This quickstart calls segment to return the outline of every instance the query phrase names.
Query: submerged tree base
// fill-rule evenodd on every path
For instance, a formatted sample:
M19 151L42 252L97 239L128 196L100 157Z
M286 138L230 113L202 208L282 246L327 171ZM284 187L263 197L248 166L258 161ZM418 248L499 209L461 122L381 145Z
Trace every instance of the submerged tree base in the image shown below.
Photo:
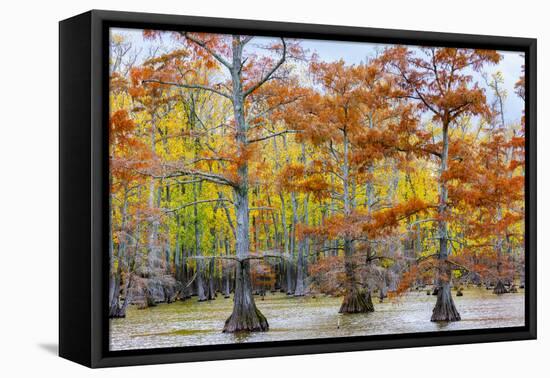
M118 307L111 308L109 313L109 317L110 319L119 318L125 318L126 316L126 308L124 307L120 307L116 306Z
M244 331L253 332L257 332L268 331L269 326L266 318L254 304L246 309L241 309L235 308L231 316L226 320L223 331L225 333L232 333Z
M460 314L456 308L454 302L452 298L450 284L446 283L438 288L437 295L437 299L435 307L434 307L431 319L432 322L443 321L457 321L461 320Z
M345 296L342 304L340 308L339 313L365 313L374 311L374 307L372 301L371 293L359 290L350 290Z
M247 332L258 332L267 331L269 327L266 317L260 311L257 307L254 299L250 276L250 261L247 259L237 265L235 273L235 287L233 303L233 309L230 317L225 322L223 330L224 333Z
M505 286L503 282L500 280L499 279L493 291L493 293L499 295L508 293L508 291Z

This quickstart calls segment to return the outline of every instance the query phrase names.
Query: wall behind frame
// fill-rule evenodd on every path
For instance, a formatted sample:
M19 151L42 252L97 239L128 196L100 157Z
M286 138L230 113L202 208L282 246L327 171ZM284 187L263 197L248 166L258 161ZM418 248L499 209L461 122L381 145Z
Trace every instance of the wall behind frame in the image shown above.
M1 70L3 74L2 97L3 110L0 158L2 169L1 197L3 205L0 219L3 238L1 284L5 294L0 316L3 327L2 337L3 375L14 377L55 371L58 376L120 376L120 369L91 371L56 357L57 333L58 170L57 41L58 21L93 8L105 9L303 22L451 32L507 35L538 38L538 104L539 146L550 144L550 133L545 126L546 116L541 89L550 85L544 70L550 38L542 3L534 1L502 1L498 5L471 0L445 5L439 1L416 1L368 2L351 0L306 2L283 0L270 2L213 0L205 2L180 1L150 2L141 0L123 1L87 0L54 4L23 0L4 4L5 21L1 24L2 51ZM550 331L542 320L539 324L539 340L533 341L335 354L124 368L123 376L179 375L209 377L275 377L300 375L334 377L350 374L376 376L384 374L412 377L429 377L433 376L460 377L465 375L509 377L538 372L548 365L543 350L550 347ZM550 203L543 190L550 182L550 173L543 168L550 164L550 157L539 148L539 207L538 303L540 320L549 312L547 301L542 301L542 293L549 289L549 279L543 274L548 264L543 237L550 223L545 215L550 211Z

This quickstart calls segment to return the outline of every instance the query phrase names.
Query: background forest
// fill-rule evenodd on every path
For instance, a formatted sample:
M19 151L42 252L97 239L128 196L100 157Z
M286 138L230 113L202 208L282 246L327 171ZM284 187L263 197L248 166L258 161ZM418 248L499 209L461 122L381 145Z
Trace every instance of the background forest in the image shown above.
M111 35L110 82L110 114L111 220L109 317L124 318L131 303L143 309L165 302L232 300L232 307L223 326L223 332L268 331L269 321L255 302L273 292L283 292L291 301L294 297L326 295L342 299L334 311L342 314L375 312L373 298L402 301L410 291L422 290L436 297L429 323L461 320L455 301L468 286L483 286L499 296L522 289L524 277L524 127L521 109L507 115L506 99L513 96L524 102L524 77L507 78L498 70L503 55L495 51L431 47L388 46L370 47L361 63L325 59L299 40L177 32L143 31L140 43L115 29ZM505 80L516 82L513 94L505 89Z

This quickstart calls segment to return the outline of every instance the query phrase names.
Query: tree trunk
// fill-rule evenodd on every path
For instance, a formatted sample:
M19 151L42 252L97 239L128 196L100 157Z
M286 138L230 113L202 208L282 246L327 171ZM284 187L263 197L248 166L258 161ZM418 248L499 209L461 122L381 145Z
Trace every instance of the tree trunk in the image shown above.
M198 195L198 183L194 182L193 185L193 200L195 203L193 207L194 223L195 252L195 254L198 257L202 256L201 241L201 233L199 221L198 207L197 203ZM200 257L196 261L196 269L197 274L196 277L198 302L206 301L208 299L205 292L204 275L204 262Z
M305 239L299 242L299 247L297 259L296 285L295 287L294 296L305 296L304 273L304 259Z
M215 259L210 259L209 266L209 270L208 291L208 300L215 300L216 298L215 278L216 272L215 273L215 268L216 262L215 264Z
M252 293L250 277L250 267L249 259L237 265L236 272L236 280L233 312L230 317L226 320L223 331L224 332L255 331L267 331L269 327L266 319L256 306Z
M461 317L454 304L451 293L451 286L449 282L441 282L438 289L437 295L437 299L436 304L433 310L431 321L435 322L438 321L459 321Z
M307 252L309 242L307 237L304 237L300 242L297 261L296 287L294 294L296 296L305 296L305 256ZM304 225L309 226L309 211L308 207L309 203L309 199L307 194L303 202L304 206L304 210L303 221Z
M224 298L230 298L230 273L228 269L227 268L225 272L224 287Z
M179 214L176 214L176 238L174 248L173 258L174 264L174 274L176 281L182 282L181 269L181 258L180 253L181 255L180 236L180 218Z
M370 292L364 291L356 287L352 290L348 290L345 295L344 300L340 308L339 313L361 313L374 312L374 308Z
M192 297L193 293L193 287L192 283L190 284L189 282L194 275L194 272L192 268L188 267L186 262L186 258L184 258L184 261L182 265L182 274L184 278L185 276L185 282L186 282L188 286L184 289L184 299L188 299ZM187 252L184 251L185 255Z
M110 304L109 311L109 318L116 318L120 316L118 316L119 310L119 305L120 285L120 281L121 277L120 273L120 269L118 269L113 279L112 286L113 293Z
M110 308L109 318L124 318L126 315L126 311L127 307L130 302L130 291L129 289L131 285L131 278L132 276L130 272L128 278L123 291L124 295L124 299L122 303L118 300L117 301L116 306ZM120 280L119 285L120 287Z
M502 281L502 258L503 242L504 242L502 237L499 232L497 237L496 244L496 257L497 283L492 293L499 295L508 293L508 291L504 285ZM500 205L498 205L497 212L497 220L499 223L502 219L502 209Z
M355 274L355 265L353 259L352 241L347 238L344 241L345 264L346 282L346 290L343 302L338 313L362 313L373 312L374 308L371 297L370 292L361 289L356 281Z
M431 321L456 321L460 320L460 315L455 306L451 293L451 280L452 272L448 262L448 235L447 237L448 228L446 219L447 213L447 198L448 196L447 185L443 176L447 168L449 140L448 139L448 131L449 123L444 121L442 137L443 147L441 156L441 160L439 182L439 200L438 213L439 219L438 223L439 239L440 243L438 256L439 262L437 281L437 300L432 314Z
M296 285L294 295L297 296L305 296L305 282L304 272L305 268L304 255L306 254L306 250L309 246L307 237L303 237L301 241L300 239L297 261ZM302 222L305 226L309 226L309 196L310 195L306 194L303 200L303 217ZM300 160L302 164L306 165L307 161L305 144L302 143L301 148L302 148L302 152Z
M116 297L118 302L118 293L117 282L118 278L117 275L117 271L113 269L115 264L113 234L112 230L113 226L113 220L112 211L110 211L109 241L109 262L110 266L109 283L109 293L108 302L111 310ZM110 202L112 202L111 199L110 197Z
M230 284L231 273L229 267L224 267L222 264L222 270L224 278L224 298L230 298L231 287ZM224 241L225 255L229 257L229 241L227 237L226 237Z
M235 191L235 202L237 218L237 230L236 250L238 262L236 267L235 288L233 312L230 317L226 320L223 332L256 331L268 331L268 322L261 312L256 307L253 295L250 276L249 243L248 189L246 188L237 188ZM247 174L247 169L239 169L241 176Z
M297 212L297 200L295 192L291 192L291 199L292 217L290 237L290 255L287 261L286 279L287 281L287 295L293 295L294 293L293 277L292 276L294 272L294 259L296 255L296 227L298 219Z
M124 187L124 198L121 210L121 224L120 229L123 233L119 238L117 258L118 263L117 270L113 272L114 262L114 245L112 231L112 224L110 230L110 243L109 247L110 251L111 271L111 277L109 297L110 300L109 305L109 317L112 318L125 317L125 308L120 304L121 284L123 268L125 269L130 276L130 265L127 260L126 251L126 227L128 200L128 195L127 184Z
M298 222L297 205L297 197L295 191L290 193L291 200L292 220L291 224L290 239L290 256L287 262L287 269L286 273L287 283L287 295L293 295L294 291L293 279L292 275L294 271L294 259L296 256L296 227ZM287 165L291 163L286 140L286 136L283 134L283 146L287 152L286 161Z
M165 252L164 250L165 258L165 273L169 275L172 271L173 265L172 267L171 256L171 251L170 240L168 236L170 234L170 230L168 226L166 228L166 234L167 236L165 242Z
M156 214L153 214L150 219L150 225L148 241L148 267L147 274L150 276L160 266L159 261L160 257L159 248L157 240L159 224L159 220ZM155 178L151 176L149 179L149 191L148 206L150 211L154 211L156 207L155 196ZM152 155L155 155L155 140L156 136L155 133L156 125L155 116L153 113L151 123L151 129L150 133L151 143L150 147Z
M279 193L281 204L281 218L283 231L284 245L284 255L289 257L290 251L289 244L290 236L287 223L286 210L286 206L284 196L282 193ZM286 273L291 269L289 267L290 259L284 259L281 265L281 272L285 274L284 279L281 279L282 287L287 294L291 288L291 282L289 276L290 273Z
M348 236L344 236L344 253L345 275L345 295L339 313L364 313L374 311L371 300L369 304L365 291L360 288L355 275L355 266L353 244L353 240ZM346 132L344 131L343 145L344 149L343 154L343 164L342 168L343 174L342 180L343 188L344 214L346 217L351 215L352 211L352 205L350 189L350 177L349 156L349 143Z
M508 291L505 286L501 279L498 279L497 283L493 291L493 293L499 295L508 293Z
M235 290L233 312L225 323L223 332L256 331L267 331L269 327L266 317L257 309L252 292L250 275L249 244L249 212L248 163L245 159L237 168L238 178L238 184L234 188L235 211L237 220L236 237L236 252L237 262L235 282ZM233 106L236 128L236 137L237 145L244 149L246 142L247 127L244 114L244 101L241 76L242 54L241 36L233 36L233 64L231 69L233 92Z

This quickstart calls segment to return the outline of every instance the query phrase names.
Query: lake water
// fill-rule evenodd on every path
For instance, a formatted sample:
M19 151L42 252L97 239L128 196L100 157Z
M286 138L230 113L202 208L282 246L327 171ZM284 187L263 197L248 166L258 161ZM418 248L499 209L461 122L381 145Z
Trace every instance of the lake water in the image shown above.
M379 303L378 298L373 297L375 312L364 314L343 315L338 313L342 298L320 296L295 298L280 294L267 294L264 300L256 296L257 306L267 318L270 326L269 331L241 334L225 334L221 332L224 323L232 309L232 299L224 299L221 295L215 301L199 302L194 298L181 302L177 302L140 310L133 306L128 309L126 318L110 320L111 333L110 350L146 349L151 348L238 343L355 336L505 327L524 326L524 295L523 290L516 294L495 295L483 288L473 288L464 290L464 296L453 298L462 318L460 322L440 323L429 322L436 298L423 291L407 293L395 303L385 298L384 303Z

